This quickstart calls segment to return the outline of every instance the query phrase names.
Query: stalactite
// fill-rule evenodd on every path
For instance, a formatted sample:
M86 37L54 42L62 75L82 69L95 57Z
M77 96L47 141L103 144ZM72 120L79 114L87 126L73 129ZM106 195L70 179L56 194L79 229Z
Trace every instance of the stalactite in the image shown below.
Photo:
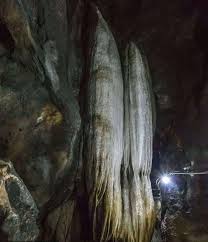
M151 169L152 153L153 126L152 109L153 108L150 84L149 77L144 60L135 44L131 43L127 46L125 53L124 70L125 75L124 80L124 101L124 109L125 125L124 140L125 144L123 164L124 170L123 176L129 177L129 179L123 179L128 182L126 185L129 196L125 196L124 203L128 205L129 210L125 216L128 216L127 224L125 224L126 220L123 219L124 222L123 227L126 228L127 226L131 229L123 236L128 239L130 233L133 237L129 241L149 241L151 235L152 227L154 223L154 205L149 177Z
M90 197L90 214L92 214L94 238L97 241L106 241L110 239L125 241L145 242L150 240L154 223L154 205L150 181L149 177L151 169L152 155L153 121L152 112L153 107L148 69L145 61L138 49L133 43L129 44L125 51L124 70L124 77L123 79L121 68L120 58L114 38L101 14L97 10L98 20L94 38L94 43L91 60L90 77L88 85L87 108L87 122L85 127L85 131L87 139L85 152L87 153L86 177L87 186Z
M86 127L86 132L88 137L87 142L87 152L88 156L87 173L87 178L88 190L91 196L90 206L91 212L94 216L94 234L98 229L97 225L101 226L100 237L105 240L115 234L116 235L120 226L122 213L121 212L122 206L120 180L120 170L123 151L123 83L120 60L116 44L113 37L100 13L98 11L98 23L95 35L95 41L92 56L89 85L88 86L88 123ZM101 216L100 209L104 211L103 220L100 225L99 218Z

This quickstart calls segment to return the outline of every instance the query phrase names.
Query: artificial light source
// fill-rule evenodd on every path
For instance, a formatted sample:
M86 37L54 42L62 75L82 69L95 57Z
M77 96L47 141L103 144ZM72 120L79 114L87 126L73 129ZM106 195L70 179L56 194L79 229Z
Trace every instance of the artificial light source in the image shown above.
M171 180L169 176L165 175L161 177L161 179L162 183L166 185L171 183Z

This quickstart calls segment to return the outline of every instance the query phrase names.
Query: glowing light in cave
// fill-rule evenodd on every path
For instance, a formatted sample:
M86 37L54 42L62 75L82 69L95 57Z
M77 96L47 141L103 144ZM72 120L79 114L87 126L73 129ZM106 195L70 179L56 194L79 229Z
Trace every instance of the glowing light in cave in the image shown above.
M161 177L161 182L166 185L171 183L171 178L169 176L165 175Z

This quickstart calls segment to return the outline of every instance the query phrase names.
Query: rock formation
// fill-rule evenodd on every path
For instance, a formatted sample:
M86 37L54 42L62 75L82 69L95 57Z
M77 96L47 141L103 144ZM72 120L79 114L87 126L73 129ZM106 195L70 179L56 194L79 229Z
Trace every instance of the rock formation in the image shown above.
M132 43L127 46L123 63L123 67L124 75L122 75L122 69L119 55L115 41L106 23L98 11L98 20L95 33L90 72L90 79L87 90L88 101L86 107L88 111L86 126L85 131L87 139L86 156L86 168L87 172L86 179L87 189L90 194L90 213L93 217L93 231L97 240L108 240L112 238L131 241L149 241L154 220L154 205L149 177L151 169L152 153L153 125L151 94L149 75L143 59L137 47ZM97 231L101 234L96 237Z
M27 233L27 225L22 225L24 221L7 222L7 217L3 220L2 229L11 241L40 239L57 241L61 242L88 239L99 241L117 240L122 241L150 241L154 224L154 205L149 177L151 169L153 132L153 107L151 85L148 67L144 58L135 44L129 43L125 50L119 53L116 41L108 25L95 5L79 1L45 1L33 2L7 0L2 2L0 12L0 19L3 25L2 32L13 41L13 49L9 49L5 42L1 42L2 53L0 62L1 66L1 158L7 160L11 160L31 193L25 197L26 202L33 204L32 195L39 209L39 216L34 204L35 218L30 220L34 229L34 236L27 237L22 229L15 231L16 226L23 226ZM11 201L16 200L12 189L4 187L7 176L2 182L2 209L13 211ZM25 209L25 215L32 210L24 208L24 198L14 210L19 214ZM88 232L83 223L88 218ZM84 32L84 20L88 25ZM39 225L40 233L36 229ZM81 203L82 198L86 204Z
M39 229L36 222L38 218L38 210L32 197L20 177L16 173L11 163L0 160L0 216L1 232L1 236L0 241L34 241L38 238L39 234Z
M155 223L155 210L150 177L154 187L156 180L161 174L184 169L203 170L207 168L207 128L207 83L207 49L206 45L208 25L206 14L207 6L206 1L192 2L177 0L173 2L145 0L113 0L109 2L104 0L0 0L0 241L56 241L60 242L77 241L118 241L147 242L151 241ZM163 242L207 241L207 226L203 214L206 209L206 188L207 178L198 176L190 177L174 177L174 185L168 188L161 186L162 197L161 219L159 215L153 240L161 242L160 230ZM200 240L198 230L202 235Z

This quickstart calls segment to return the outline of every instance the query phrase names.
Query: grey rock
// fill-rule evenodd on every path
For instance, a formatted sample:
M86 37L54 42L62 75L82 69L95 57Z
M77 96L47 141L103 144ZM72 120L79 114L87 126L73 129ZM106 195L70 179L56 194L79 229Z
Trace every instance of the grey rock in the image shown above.
M1 219L1 231L5 240L3 241L35 241L39 234L39 229L37 223L38 215L39 213L36 205L31 195L21 179L15 171L11 162L6 162L1 160L0 163L1 196L2 201L0 206L1 212L5 215Z

